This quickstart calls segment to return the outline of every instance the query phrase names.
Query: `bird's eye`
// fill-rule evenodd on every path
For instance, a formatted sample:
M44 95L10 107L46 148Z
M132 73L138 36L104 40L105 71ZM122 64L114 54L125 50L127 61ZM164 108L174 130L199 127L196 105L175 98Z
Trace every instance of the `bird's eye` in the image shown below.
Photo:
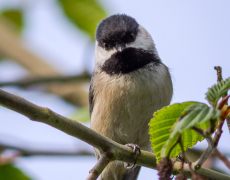
M103 45L107 50L109 48L109 44L107 43L103 43Z
M130 38L134 39L133 38L135 37L135 34L134 33L130 33Z
M111 40L107 42L104 42L103 45L106 50L107 49L112 49L116 44L116 42L112 40Z
M127 43L132 42L135 38L135 34L133 33L129 33L131 32L127 33L123 38L123 42L124 41Z

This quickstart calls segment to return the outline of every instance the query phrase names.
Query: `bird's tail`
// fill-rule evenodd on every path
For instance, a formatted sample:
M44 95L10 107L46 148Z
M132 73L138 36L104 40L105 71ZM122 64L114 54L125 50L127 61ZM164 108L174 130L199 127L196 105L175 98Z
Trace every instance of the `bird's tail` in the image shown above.
M119 161L112 161L114 162L110 162L106 168L103 171L101 175L101 180L136 180L138 176L140 170L140 166L135 166L134 168L130 169L128 169L124 167L124 163Z
M139 176L139 172L141 168L141 166L136 166L133 168L128 170L125 174L122 180L137 180L138 174Z

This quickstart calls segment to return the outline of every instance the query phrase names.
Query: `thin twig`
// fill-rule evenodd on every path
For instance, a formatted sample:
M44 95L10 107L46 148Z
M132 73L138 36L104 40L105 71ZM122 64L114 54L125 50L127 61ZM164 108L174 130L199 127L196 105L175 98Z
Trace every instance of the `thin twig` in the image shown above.
M111 153L114 160L118 160L126 162L130 162L130 163L134 161L135 157L131 149L124 145L122 145L108 138L101 135L81 124L76 121L69 119L58 114L50 110L51 109L41 107L30 102L18 96L9 93L2 90L0 90L0 104L19 113L28 117L29 119L47 124L60 130L70 135L80 139L90 144L102 152L107 153ZM156 167L156 161L155 157L153 153L141 150L141 154L137 158L137 162L136 160L137 165L143 166L155 169ZM230 176L223 174L217 172L209 169L201 168L196 172L199 174L204 175L208 177L217 177L224 180L230 180ZM182 164L179 162L174 166L174 170L178 172L178 167ZM191 174L189 169L186 169L185 172L187 175Z
M211 136L204 133L203 130L196 127L191 128L198 133L206 139L208 143L208 148L203 152L201 156L198 160L196 164L195 169L199 169L202 165L208 158L211 154L214 148L213 141Z
M214 154L214 156L218 157L226 166L227 167L230 169L230 162L227 157L223 154L217 149L215 149Z
M101 156L94 167L89 171L89 175L87 179L88 180L96 180L100 174L101 174L104 169L109 163L110 162L112 157L111 156L110 154L106 153L102 154Z
M64 150L60 149L56 150L48 149L36 148L30 145L27 144L29 143L26 143L22 145L14 145L6 143L0 142L0 149L4 151L5 150L12 150L17 151L17 153L21 156L27 157L28 156L76 156L92 156L94 155L93 152L85 150ZM34 148L29 148L32 147Z
M185 152L190 156L194 156L198 157L203 153L204 149L192 148L194 149L189 149ZM226 157L230 158L230 153L227 151L223 152L223 153Z
M225 119L221 117L218 123L217 129L214 136L213 140L214 144L214 147L218 147L217 146L219 142L219 140L222 134L223 130L222 130L224 123ZM214 68L217 72L217 81L219 82L223 80L222 75L222 68L219 66L215 66Z
M222 74L222 70L221 66L215 66L214 69L216 70L217 74L217 81L219 82L223 80Z
M183 175L184 163L187 162L188 162L187 159L184 149L183 144L182 138L180 135L179 142L179 146L180 144L182 158L181 159L182 166L180 174ZM179 177L178 175L176 179L180 178Z
M214 136L213 140L214 144L214 147L217 147L218 144L221 136L223 132L222 127L223 129L224 121L226 119L220 118L219 123L217 127L217 129Z
M223 80L222 73L222 68L219 66L215 66L214 68L217 72L217 81L219 82ZM230 133L230 117L228 117L226 118L227 124L229 131ZM223 95L225 96L228 94ZM224 122L221 123L224 124ZM218 133L221 134L221 132Z
M41 77L37 77L25 79L13 81L7 82L0 82L0 87L7 86L14 86L21 87L25 88L31 86L43 84L60 83L69 83L88 82L90 79L90 75L86 73L84 73L79 75L61 76L53 76Z
M230 116L227 116L226 120L228 129L229 129L229 134L230 132Z
M183 171L186 176L189 177L191 176L191 170L192 170L196 173L209 178L210 179L225 180L229 180L230 178L228 175L224 175L224 174L207 168L203 168L195 169L196 163L189 163L192 165L190 165L187 163L185 163L183 169L184 167ZM178 172L181 170L182 164L179 162L175 162L174 165L174 170Z
M203 164L209 157L211 154L213 150L213 144L212 139L209 135L207 138L206 136L206 139L208 143L208 147L203 153L197 162L196 166L195 167L196 169L200 168Z

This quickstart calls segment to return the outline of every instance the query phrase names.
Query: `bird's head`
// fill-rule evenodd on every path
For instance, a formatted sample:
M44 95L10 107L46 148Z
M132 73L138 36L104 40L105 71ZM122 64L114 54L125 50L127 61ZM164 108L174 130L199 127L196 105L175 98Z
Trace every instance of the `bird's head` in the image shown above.
M113 15L101 21L101 22L98 26L96 34L96 65L102 66L112 55L116 54L125 50L132 51L136 49L142 51L150 53L155 53L155 46L150 34L140 25L139 25L135 19L131 17L124 14L116 14L118 15Z

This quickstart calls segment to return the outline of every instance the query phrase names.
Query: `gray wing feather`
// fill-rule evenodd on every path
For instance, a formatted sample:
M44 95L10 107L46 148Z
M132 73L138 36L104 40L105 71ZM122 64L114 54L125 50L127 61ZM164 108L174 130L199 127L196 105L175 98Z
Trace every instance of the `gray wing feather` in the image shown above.
M89 107L90 117L92 112L93 111L94 103L94 95L93 82L93 78L92 78L90 83L89 92Z

